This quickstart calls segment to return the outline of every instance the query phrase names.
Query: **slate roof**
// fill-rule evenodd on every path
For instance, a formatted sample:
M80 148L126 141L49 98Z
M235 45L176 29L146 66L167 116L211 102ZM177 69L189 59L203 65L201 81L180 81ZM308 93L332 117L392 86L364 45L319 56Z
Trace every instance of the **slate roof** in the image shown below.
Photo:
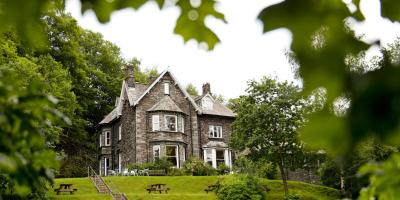
M98 124L105 124L109 123L118 117L118 107L115 107L109 114L105 116L101 122Z
M174 75L167 69L156 79L152 83L148 85L140 84L135 82L135 87L128 87L124 80L122 83L121 93L115 108L107 115L103 119L99 124L106 124L111 122L122 114L122 110L125 93L131 106L136 106L139 102L161 79L168 72L172 78L176 82L178 87L181 89L185 96L193 105L198 114L215 115L219 116L234 117L236 116L232 111L220 103L213 100L213 109L210 110L202 109L200 105L201 104L201 100L205 95L195 97L188 94L184 88L180 85ZM183 112L173 101L169 96L166 96L162 99L151 108L148 111L162 110L167 111Z
M169 95L165 95L161 100L154 105L148 110L146 111L167 111L180 112L184 113L183 112L176 104L171 98Z
M224 116L229 117L235 117L236 115L233 111L228 108L220 103L214 100L213 103L212 109L203 109L202 112L203 114L210 115Z

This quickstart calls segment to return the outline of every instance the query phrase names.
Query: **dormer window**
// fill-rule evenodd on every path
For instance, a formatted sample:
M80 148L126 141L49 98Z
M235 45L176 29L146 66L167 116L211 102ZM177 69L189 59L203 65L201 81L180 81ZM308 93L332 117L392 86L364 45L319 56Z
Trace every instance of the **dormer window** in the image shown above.
M169 89L169 83L164 83L164 94L169 95L170 93L170 89L169 91L170 87Z
M204 97L202 100L202 108L208 110L212 110L213 108L213 103L212 99L208 97Z

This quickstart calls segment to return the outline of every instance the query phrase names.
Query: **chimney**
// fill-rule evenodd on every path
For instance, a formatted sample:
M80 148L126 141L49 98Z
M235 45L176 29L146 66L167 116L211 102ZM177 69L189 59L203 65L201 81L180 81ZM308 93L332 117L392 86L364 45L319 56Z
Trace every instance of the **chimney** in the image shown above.
M203 84L202 89L203 89L203 93L202 94L204 95L208 93L211 95L210 83L206 82L208 83Z
M127 66L126 64L125 73L125 81L128 87L135 87L134 69L134 66L130 64L128 64Z

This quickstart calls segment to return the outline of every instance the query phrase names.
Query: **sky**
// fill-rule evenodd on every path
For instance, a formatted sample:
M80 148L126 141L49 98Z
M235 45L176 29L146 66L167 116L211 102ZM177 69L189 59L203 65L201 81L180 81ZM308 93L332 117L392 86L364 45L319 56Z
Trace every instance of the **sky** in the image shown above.
M173 33L174 26L180 11L172 6L161 11L154 2L148 2L137 11L130 9L113 12L110 22L103 24L99 23L92 11L87 11L82 15L80 11L80 0L67 0L66 11L71 13L73 17L77 19L79 25L86 29L101 33L105 38L120 47L123 58L128 59L137 58L141 60L143 68L156 68L160 72L169 68L183 86L193 83L201 94L202 83L210 82L212 93L222 95L227 99L237 97L245 93L248 80L258 80L264 76L270 76L275 77L282 81L284 80L300 82L294 78L294 74L285 54L290 48L291 34L287 29L280 29L263 34L261 22L256 19L259 12L267 6L279 2L279 0L253 0L244 2L244 0L225 0L218 3L218 10L225 14L227 25L212 18L207 19L206 23L219 37L221 41L212 51L203 50L194 40L184 43L182 37ZM352 23L357 35L363 35L365 42L370 42L376 39L381 39L382 44L393 42L400 33L400 26L380 17L379 0L361 0L361 9L367 20L362 23ZM378 47L372 47L368 54L369 56L377 54Z

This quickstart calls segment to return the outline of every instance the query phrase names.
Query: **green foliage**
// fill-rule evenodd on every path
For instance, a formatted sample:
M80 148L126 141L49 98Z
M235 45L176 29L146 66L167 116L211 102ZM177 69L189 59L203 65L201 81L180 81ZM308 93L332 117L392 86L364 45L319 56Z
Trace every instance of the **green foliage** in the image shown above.
M294 192L291 192L289 193L287 198L284 199L286 200L300 200L301 199L299 194Z
M222 104L225 104L226 102L226 101L223 95L219 94L212 94L212 95L215 100L216 101Z
M255 161L249 159L244 156L242 156L235 160L234 167L233 166L234 171L243 174L247 174L259 177L261 178L276 179L278 174L278 170L276 165L266 159L262 159Z
M46 35L43 31L44 27L42 23L41 18L51 10L62 10L66 2L58 0L54 1L46 0L32 0L28 2L23 1L3 0L0 5L0 9L4 11L0 19L3 26L0 29L0 33L7 31L11 28L15 28L20 36L32 44L31 46L44 47L46 43ZM206 17L213 17L225 23L224 15L215 9L216 2L213 0L203 0L198 3L187 0L176 1L154 0L162 10L166 5L178 7L181 11L180 15L177 20L174 33L181 35L185 42L194 39L201 44L206 44L208 49L213 49L216 43L220 41L216 34L205 25L205 21ZM97 0L81 0L82 6L82 13L89 10L93 11L100 22L105 23L109 21L112 12L127 8L139 9L143 5L148 2L153 2L153 0L117 0L113 1ZM20 15L16 13L24 13L24 15Z
M199 96L199 94L197 88L191 83L190 82L187 86L186 84L186 88L185 88L188 93L193 96Z
M361 194L359 199L363 200L367 200L375 198L382 199L394 199L398 198L400 180L397 178L400 171L400 165L399 167L400 159L400 153L396 153L391 155L389 159L385 162L380 163L372 162L360 168L359 173L362 175L369 175L370 184L366 187L362 189Z
M230 145L237 150L241 151L245 150L249 151L249 156L254 159L266 158L278 166L282 174L282 179L285 186L285 194L289 193L287 188L285 172L286 168L295 168L302 164L302 160L298 157L304 153L303 145L300 141L297 132L304 122L304 113L309 106L309 103L301 97L299 88L286 82L280 83L270 78L264 77L260 82L250 81L249 86L247 90L248 96L241 96L236 102L236 110L237 117L233 124L233 132Z
M172 162L167 159L167 157L162 157L160 158L155 160L154 164L154 168L159 169L166 170L164 171L168 173L169 169L173 166Z
M322 164L318 170L318 171L320 178L321 181L323 185L337 189L340 189L340 169L338 165L335 162L331 161L327 161Z
M133 65L134 69L134 73L135 81L140 83L143 84L149 84L152 80L153 82L155 78L159 76L159 73L156 68L142 70L140 66L141 65L141 61L139 59L135 58L131 59L133 60L128 61L128 65L129 64Z
M55 169L59 166L55 159L55 153L51 151L46 141L53 133L53 127L52 122L55 122L58 117L64 117L59 111L55 109L55 98L45 94L42 91L45 86L37 80L32 81L29 85L24 86L22 82L17 79L18 75L15 71L9 70L0 70L0 168L0 173L4 179L12 183L12 188L17 196L27 196L38 185L42 184L42 179L51 181L54 175L51 169ZM13 66L20 66L19 63L14 63Z
M217 173L217 171L211 166L207 163L204 162L204 161L194 157L190 157L190 158L186 160L183 166L183 169L187 175L188 174L195 176L207 176L216 175Z
M177 168L170 168L168 171L167 175L170 176L183 176L187 175L183 169Z
M217 168L217 173L220 175L228 174L230 171L230 167L224 164L220 164Z
M218 186L216 192L218 199L223 200L259 200L266 199L265 194L262 187L259 179L252 176L246 175L230 175L232 176L227 176L222 179L222 181L219 181Z

